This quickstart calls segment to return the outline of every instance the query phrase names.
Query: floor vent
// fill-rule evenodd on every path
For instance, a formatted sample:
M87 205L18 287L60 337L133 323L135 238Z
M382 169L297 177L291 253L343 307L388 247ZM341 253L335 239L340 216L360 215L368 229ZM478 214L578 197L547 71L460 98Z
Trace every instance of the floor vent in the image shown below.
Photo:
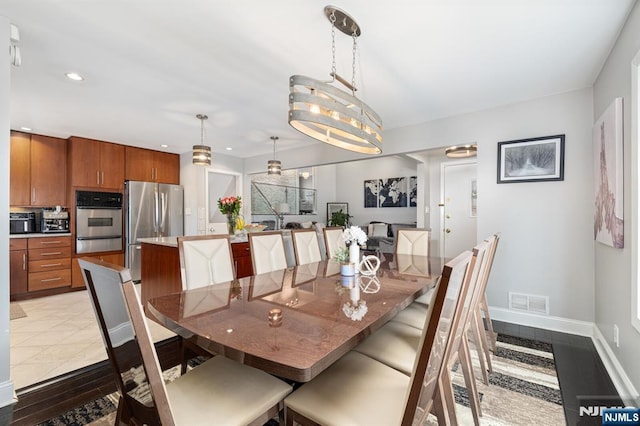
M520 311L549 315L549 301L548 296L542 296L509 292L509 310Z

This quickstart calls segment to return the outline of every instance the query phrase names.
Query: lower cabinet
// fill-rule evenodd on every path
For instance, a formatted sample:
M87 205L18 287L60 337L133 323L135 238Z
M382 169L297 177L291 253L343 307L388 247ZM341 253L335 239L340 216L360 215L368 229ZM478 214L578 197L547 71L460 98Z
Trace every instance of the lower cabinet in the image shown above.
M88 255L80 255L73 259L71 271L72 276L71 279L72 284L72 288L84 288L85 284L79 264L76 258L82 257L86 257L95 258L103 261L109 263L121 266L124 266L124 253L116 253L114 254Z
M54 237L28 238L28 270L29 274L28 283L28 292L33 292L37 291L71 286L71 265L70 261L71 251L71 237L66 236Z
M234 265L236 269L236 277L241 278L253 275L253 269L250 250L248 241L241 243L235 243L231 244L232 248L233 255Z
M28 261L27 238L12 238L10 241L10 300L15 300L16 296L28 293Z

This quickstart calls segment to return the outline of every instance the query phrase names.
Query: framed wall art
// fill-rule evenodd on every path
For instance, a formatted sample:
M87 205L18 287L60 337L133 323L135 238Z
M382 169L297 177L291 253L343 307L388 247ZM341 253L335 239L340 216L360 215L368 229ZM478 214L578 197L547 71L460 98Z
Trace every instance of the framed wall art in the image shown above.
M328 202L327 205L327 219L326 223L329 224L334 213L341 211L347 215L348 215L348 203L346 202Z
M409 207L416 207L417 205L417 176L413 176L409 177L409 182L408 197Z
M595 200L594 233L595 240L615 248L624 248L623 191L623 107L622 98L616 98L613 102L596 122L593 128L593 139L595 175Z
M364 208L378 207L378 203L379 187L380 179L373 179L369 180L364 180Z
M380 181L378 198L380 207L407 207L407 181L406 177L398 177L394 178L382 179Z
M565 135L550 136L502 142L498 142L498 152L497 183L533 182L538 181L564 181L564 153Z

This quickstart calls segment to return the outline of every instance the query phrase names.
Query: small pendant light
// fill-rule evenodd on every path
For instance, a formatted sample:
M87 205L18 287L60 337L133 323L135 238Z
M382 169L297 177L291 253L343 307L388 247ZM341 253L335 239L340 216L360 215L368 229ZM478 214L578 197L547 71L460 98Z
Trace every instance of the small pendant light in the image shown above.
M208 116L203 114L197 114L196 116L201 122L201 141L200 145L193 145L192 161L194 165L209 166L211 165L211 147L204 144L204 120L208 120Z
M271 136L270 138L273 142L273 153L274 151L273 160L268 160L267 169L268 175L281 175L281 161L276 160L276 142L279 138L276 136Z

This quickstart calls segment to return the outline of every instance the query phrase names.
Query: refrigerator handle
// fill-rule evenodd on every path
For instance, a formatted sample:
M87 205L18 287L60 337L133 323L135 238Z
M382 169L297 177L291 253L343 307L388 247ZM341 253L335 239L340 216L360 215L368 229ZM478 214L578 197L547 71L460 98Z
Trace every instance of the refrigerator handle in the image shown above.
M160 195L161 216L160 227L160 232L164 237L166 221L167 210L166 193L162 192Z
M157 236L159 229L158 231L159 221L159 199L158 195L159 195L157 191L155 191L154 194L154 225L153 223L154 228L154 232Z

